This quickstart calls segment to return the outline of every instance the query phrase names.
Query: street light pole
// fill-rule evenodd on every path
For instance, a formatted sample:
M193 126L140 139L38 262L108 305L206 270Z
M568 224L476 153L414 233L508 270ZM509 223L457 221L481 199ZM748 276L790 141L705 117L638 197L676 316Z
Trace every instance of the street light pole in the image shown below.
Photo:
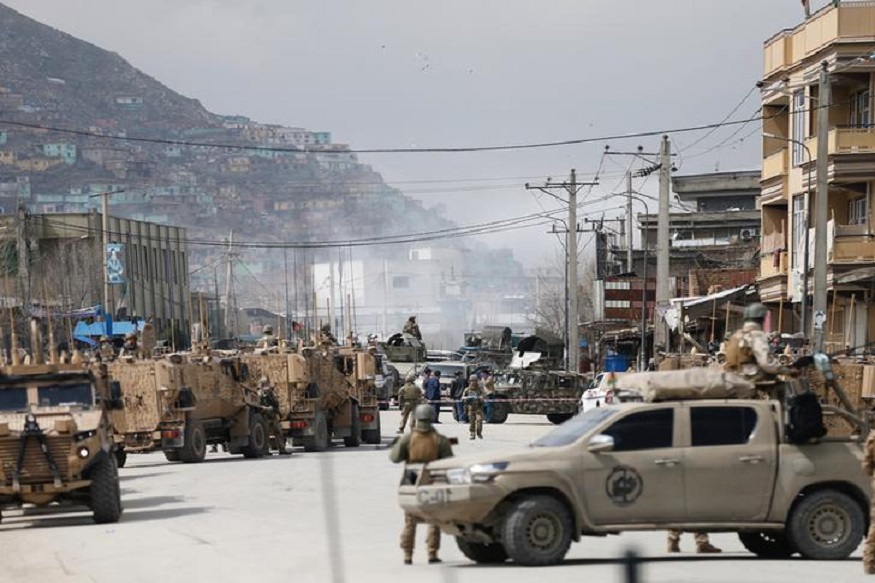
M815 216L815 246L813 308L813 331L812 338L814 351L823 351L827 303L827 251L828 199L829 182L828 178L829 152L828 136L829 132L829 112L831 105L831 86L828 62L823 61L820 74L817 161L817 182Z

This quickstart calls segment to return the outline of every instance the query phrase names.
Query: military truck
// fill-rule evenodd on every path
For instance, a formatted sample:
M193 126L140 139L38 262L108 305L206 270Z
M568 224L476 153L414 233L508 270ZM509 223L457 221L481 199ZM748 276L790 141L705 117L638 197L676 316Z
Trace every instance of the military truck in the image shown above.
M15 364L0 368L0 507L30 504L41 507L54 503L88 506L96 523L113 523L119 521L122 511L117 463L113 453L114 445L109 413L124 406L118 384L101 384L91 371L78 364L43 364L38 356L35 364L25 365Z
M419 373L427 364L428 359L426 346L413 335L405 333L396 333L388 338L379 348L393 366L397 369L400 379L404 379L410 372Z
M123 358L106 364L104 368L110 382L118 382L123 389L124 407L110 412L114 430L113 437L116 445L115 449L118 467L124 467L128 453L139 453L151 451L160 446L160 440L156 436L161 418L161 410L159 406L159 394L155 379L155 361ZM102 374L97 370L98 378Z
M862 440L868 430L865 421L847 410L841 414L858 427L851 438L823 437L825 429L802 431L813 426L799 423L818 402L805 392L786 399L751 398L753 385L728 378L717 369L649 373L643 384L665 380L665 375L707 375L679 390L646 390L643 401L593 409L570 420L534 442L529 448L500 455L493 453L437 461L421 466L408 466L398 495L403 509L455 536L464 555L479 563L500 563L510 559L525 566L561 563L571 543L585 536L604 536L629 531L678 529L689 531L736 532L745 548L762 558L785 559L796 553L809 560L844 559L857 549L869 526L870 480L861 472Z
M253 376L266 377L276 390L281 410L281 428L294 443L302 445L306 451L325 451L333 439L342 439L346 447L358 447L362 443L378 445L381 441L381 422L375 382L376 372L375 348L364 349L323 344L318 347L303 348L300 353L275 351L247 355L243 358L253 372Z
M586 381L579 373L557 370L562 353L539 336L529 336L521 341L508 367L495 371L495 389L487 398L485 419L487 423L504 423L509 413L536 415L545 415L552 424L560 424L574 416L580 409L581 398L585 389Z

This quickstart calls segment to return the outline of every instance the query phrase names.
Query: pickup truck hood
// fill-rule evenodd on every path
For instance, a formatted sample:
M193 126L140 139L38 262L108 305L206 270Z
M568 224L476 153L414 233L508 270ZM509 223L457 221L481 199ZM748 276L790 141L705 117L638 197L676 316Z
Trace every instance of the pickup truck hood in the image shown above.
M500 462L507 462L516 469L526 469L525 466L538 464L542 469L545 459L545 455L551 448L516 448L514 449L502 450L478 454L473 454L457 457L447 458L429 463L428 467L434 469L445 469L467 467L477 464L484 464Z

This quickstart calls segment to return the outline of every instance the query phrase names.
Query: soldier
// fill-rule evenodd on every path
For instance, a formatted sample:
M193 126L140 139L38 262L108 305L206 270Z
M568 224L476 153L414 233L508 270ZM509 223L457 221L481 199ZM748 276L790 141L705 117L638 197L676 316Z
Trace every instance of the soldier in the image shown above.
M405 377L405 385L399 390L398 394L399 404L402 410L401 422L399 426L398 433L403 433L409 417L411 428L414 426L414 419L410 417L414 410L423 400L424 395L422 389L415 385L416 373L412 371Z
M469 384L462 394L462 399L466 407L466 413L469 420L469 425L470 439L474 441L475 437L482 439L483 411L483 394L479 386L476 375L469 376Z
M262 336L259 341L258 348L263 349L268 349L277 346L277 340L274 334L273 328L270 324L263 327Z
M870 509L870 523L868 535L864 543L863 554L864 573L869 574L875 574L875 499L873 499ZM864 449L863 471L870 477L872 486L875 487L875 428L868 433Z
M698 531L693 533L696 545L696 552L700 554L710 554L721 553L722 549L716 547L711 544L707 533ZM668 531L668 553L680 553L679 543L682 531L680 530L672 529Z
M433 409L427 404L422 404L416 407L414 418L416 422L412 432L406 434L396 441L390 453L390 459L395 463L424 463L453 456L450 440L435 430L432 423ZM401 547L404 553L404 565L412 564L412 556L415 544L416 527L422 520L410 514L405 514L405 524L401 537ZM440 547L440 528L435 525L429 525L427 542L428 552L428 562L432 564L441 562L437 555Z
M99 353L102 361L108 362L114 360L116 355L115 350L111 342L110 338L104 335L100 339L100 344Z
M119 357L138 357L137 335L134 331L128 333L125 337L124 345L119 353Z
M333 345L337 345L337 340L333 335L331 331L331 325L326 323L321 328L322 343Z
M414 336L418 340L422 340L422 337L420 329L416 321L416 316L410 316L405 324L403 328L403 333L410 334Z
M762 303L754 303L745 307L743 327L734 333L726 343L725 352L725 371L733 372L758 385L774 385L777 379L777 375L786 374L795 374L795 370L784 366L771 354L768 335L761 329L768 309Z
M263 410L264 416L268 423L269 432L273 436L272 443L273 449L277 450L279 455L289 455L292 453L287 450L287 440L285 435L283 434L280 422L280 403L277 395L272 385L267 377L261 377L260 382L259 399L261 405L266 408Z
M484 418L489 419L491 418L492 405L490 396L495 392L495 383L494 378L488 370L485 371L483 371L482 378L483 395L484 399L483 404L483 413Z

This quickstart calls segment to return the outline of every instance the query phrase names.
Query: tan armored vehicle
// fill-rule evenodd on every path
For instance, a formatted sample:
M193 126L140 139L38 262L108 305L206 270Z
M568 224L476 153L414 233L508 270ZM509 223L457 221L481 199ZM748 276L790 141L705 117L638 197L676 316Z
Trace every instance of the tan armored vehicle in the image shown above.
M252 377L266 377L276 389L281 411L281 429L306 451L324 451L333 439L342 439L346 447L357 447L362 443L377 444L381 442L380 416L375 383L376 363L374 349L363 350L358 348L331 346L324 344L316 348L303 348L300 353L288 352L268 352L243 356L252 371Z
M96 523L118 522L122 511L117 464L113 453L114 443L108 413L124 406L117 386L99 382L92 373L81 365L67 364L33 364L0 367L0 507L30 504L44 507L52 503L84 505L90 508Z
M524 565L548 565L562 561L572 541L628 531L678 529L689 531L736 532L746 548L761 557L785 558L797 553L810 560L843 559L856 550L868 529L869 483L861 468L862 448L859 439L866 433L863 422L854 438L816 437L824 432L804 433L797 422L808 417L795 408L808 401L795 397L784 400L739 398L750 393L741 382L705 378L702 390L650 390L643 401L596 408L575 417L539 439L526 449L441 460L422 466L410 466L399 492L401 507L455 536L464 555L479 563L499 563L509 559Z

